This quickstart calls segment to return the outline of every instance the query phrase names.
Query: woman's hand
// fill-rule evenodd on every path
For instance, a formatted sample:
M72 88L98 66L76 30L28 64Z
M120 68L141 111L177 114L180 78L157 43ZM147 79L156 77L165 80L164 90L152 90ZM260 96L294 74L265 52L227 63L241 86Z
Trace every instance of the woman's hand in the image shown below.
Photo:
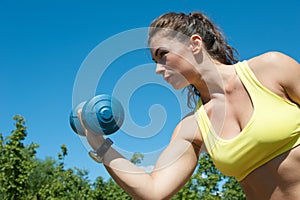
M81 125L83 129L88 142L94 150L97 150L101 145L104 141L105 140L103 136L101 134L97 133L94 132L87 129L84 125L82 121L81 115L82 111L81 108L78 112L78 117L80 121Z

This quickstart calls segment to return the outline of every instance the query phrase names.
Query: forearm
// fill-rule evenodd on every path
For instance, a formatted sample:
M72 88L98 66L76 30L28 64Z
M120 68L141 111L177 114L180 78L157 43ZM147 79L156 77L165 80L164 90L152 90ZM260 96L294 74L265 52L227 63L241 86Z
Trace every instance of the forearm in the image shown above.
M153 186L153 180L150 174L146 173L146 172L135 165L125 158L118 152L114 148L110 148L104 157L103 162L105 167L111 176L129 195L135 199L148 199L153 198L154 193Z
M194 146L187 142L182 141L182 142L171 143L160 156L155 165L153 172L150 174L139 168L125 158L111 147L104 157L104 165L111 176L129 195L135 199L144 199L142 200L151 199L168 199L178 191L188 180L193 172L198 160L198 154L195 154Z

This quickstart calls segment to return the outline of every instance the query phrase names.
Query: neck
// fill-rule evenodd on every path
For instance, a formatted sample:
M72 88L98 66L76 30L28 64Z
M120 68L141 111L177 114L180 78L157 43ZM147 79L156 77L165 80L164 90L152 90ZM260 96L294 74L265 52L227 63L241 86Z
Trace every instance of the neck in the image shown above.
M201 64L199 64L197 69L200 75L200 82L198 78L197 82L196 80L194 85L199 92L200 92L202 100L205 102L207 102L212 99L220 95L225 95L226 89L236 75L234 68L232 65L226 65L215 61L210 58L205 59Z

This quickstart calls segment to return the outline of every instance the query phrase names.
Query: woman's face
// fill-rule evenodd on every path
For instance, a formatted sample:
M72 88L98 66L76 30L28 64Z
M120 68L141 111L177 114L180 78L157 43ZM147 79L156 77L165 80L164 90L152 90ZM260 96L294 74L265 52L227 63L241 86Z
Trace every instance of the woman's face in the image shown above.
M156 64L156 73L162 75L165 81L169 83L176 89L181 89L187 86L193 82L193 75L195 72L195 68L190 62L193 57L191 50L188 44L184 44L180 42L175 39L171 39L166 37L160 37L160 34L158 34L151 39L150 47L152 58Z

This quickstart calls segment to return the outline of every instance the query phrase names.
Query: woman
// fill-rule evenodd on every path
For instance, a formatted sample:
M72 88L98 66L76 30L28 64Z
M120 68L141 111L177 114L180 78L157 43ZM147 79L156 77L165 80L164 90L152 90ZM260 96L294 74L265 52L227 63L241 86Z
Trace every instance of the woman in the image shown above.
M86 135L91 146L104 156L99 155L108 171L116 182L135 199L167 199L171 197L185 184L192 174L196 166L201 147L205 147L218 169L226 175L235 176L240 183L248 199L258 200L275 199L295 200L300 198L300 86L299 82L300 74L300 65L293 59L281 53L275 52L269 52L240 63L234 56L235 50L229 46L219 30L204 14L195 12L188 15L181 13L167 13L154 20L150 27L148 40L153 59L156 63L156 72L176 89L189 88L189 101L200 99L193 113L185 117L174 130L171 141L158 160L152 173L148 174L132 164L110 146L103 147L104 138L86 130Z

